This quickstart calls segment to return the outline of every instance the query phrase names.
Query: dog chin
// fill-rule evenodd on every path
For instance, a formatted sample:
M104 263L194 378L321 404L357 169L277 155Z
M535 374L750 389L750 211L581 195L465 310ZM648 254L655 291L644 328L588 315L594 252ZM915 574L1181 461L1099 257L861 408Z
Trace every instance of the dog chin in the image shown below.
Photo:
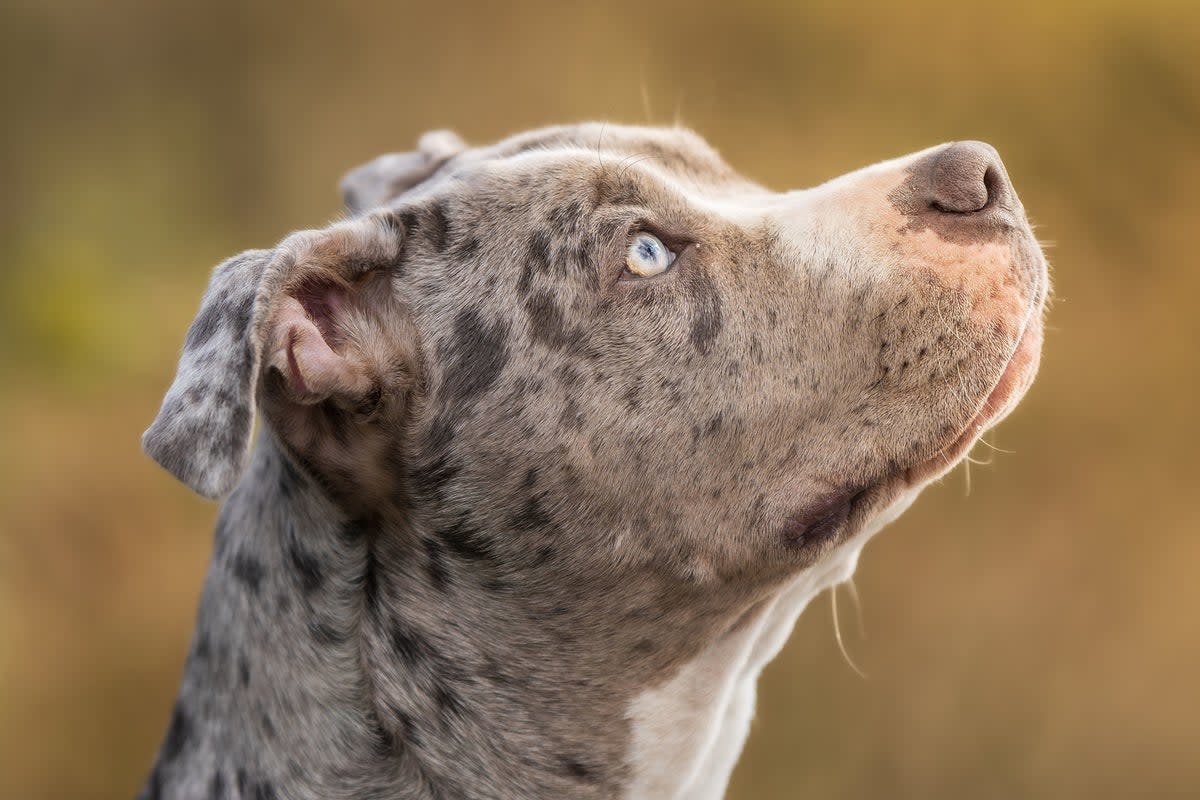
M903 485L914 487L942 476L964 458L982 434L996 425L1014 409L1031 385L1038 369L1043 337L1043 327L1040 312L1035 311L1026 325L1025 330L1003 373L977 413L958 436L932 457L903 471L898 477Z
M846 487L822 498L806 509L791 516L784 525L782 533L785 542L792 547L829 545L854 537L862 528L869 527L874 517L907 494L910 501L923 485L945 474L963 458L983 433L997 424L1013 410L1031 385L1039 364L1043 333L1040 312L1035 312L1027 323L1023 335L997 382L973 418L957 436L928 459L875 480Z

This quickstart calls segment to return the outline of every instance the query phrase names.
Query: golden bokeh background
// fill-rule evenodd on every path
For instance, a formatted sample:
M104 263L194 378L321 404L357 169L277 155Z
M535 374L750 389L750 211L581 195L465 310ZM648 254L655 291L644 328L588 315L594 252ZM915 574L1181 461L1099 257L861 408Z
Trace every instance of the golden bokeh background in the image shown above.
M1200 275L1195 254L1200 206L1200 5L1193 2L851 2L482 3L6 0L0 7L0 487L0 799L129 798L139 786L164 731L190 634L216 513L139 454L138 437L155 412L210 268L227 256L337 215L336 181L346 169L383 151L409 149L423 130L449 126L477 144L540 124L588 119L689 124L708 138L736 167L777 190L810 185L868 163L960 137L996 144L1043 239L1049 243L1057 290L1040 378L1021 409L995 433L974 454L993 464L955 472L867 548L857 576L865 637L843 593L841 626L849 651L870 677L859 678L838 653L828 595L815 602L762 682L757 720L730 794L738 800L801 798L1200 798L1200 520L1197 413Z

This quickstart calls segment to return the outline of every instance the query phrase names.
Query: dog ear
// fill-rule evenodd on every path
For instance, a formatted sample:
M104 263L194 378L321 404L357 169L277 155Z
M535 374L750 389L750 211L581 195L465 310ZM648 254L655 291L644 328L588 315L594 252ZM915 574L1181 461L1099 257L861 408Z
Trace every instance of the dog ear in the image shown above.
M383 155L347 173L340 185L346 208L356 215L390 202L428 178L446 161L465 150L467 146L457 134L445 129L424 134L420 139L417 151Z
M146 453L183 482L205 497L218 498L232 490L246 466L255 411L266 374L278 373L271 385L280 402L296 409L330 400L344 407L362 409L377 403L384 389L407 386L407 367L416 350L390 279L402 253L404 229L394 213L382 211L321 230L292 234L273 250L251 250L218 265L186 338L175 379L167 392L159 413L141 440Z

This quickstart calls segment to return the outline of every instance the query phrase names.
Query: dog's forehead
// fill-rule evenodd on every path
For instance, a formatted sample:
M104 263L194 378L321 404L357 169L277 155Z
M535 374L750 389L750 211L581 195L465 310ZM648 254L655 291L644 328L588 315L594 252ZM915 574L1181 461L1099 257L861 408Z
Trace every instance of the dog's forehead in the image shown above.
M517 172L540 179L544 185L576 180L580 175L610 168L629 176L650 172L675 181L710 190L758 188L731 168L708 143L692 131L679 127L663 128L584 123L543 129L517 135L488 146L467 150L447 162L444 169L446 174L463 177L477 171L492 172L498 171ZM539 170L540 165L556 164L559 169Z

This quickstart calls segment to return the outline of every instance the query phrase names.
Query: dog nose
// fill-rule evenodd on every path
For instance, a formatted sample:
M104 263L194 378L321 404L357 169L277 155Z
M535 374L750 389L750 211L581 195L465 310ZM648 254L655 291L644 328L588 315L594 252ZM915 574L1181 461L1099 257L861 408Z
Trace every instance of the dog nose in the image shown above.
M966 215L979 213L1004 203L1010 191L1004 168L997 151L991 146L977 140L951 143L934 155L930 166L927 202L930 208L949 214Z

